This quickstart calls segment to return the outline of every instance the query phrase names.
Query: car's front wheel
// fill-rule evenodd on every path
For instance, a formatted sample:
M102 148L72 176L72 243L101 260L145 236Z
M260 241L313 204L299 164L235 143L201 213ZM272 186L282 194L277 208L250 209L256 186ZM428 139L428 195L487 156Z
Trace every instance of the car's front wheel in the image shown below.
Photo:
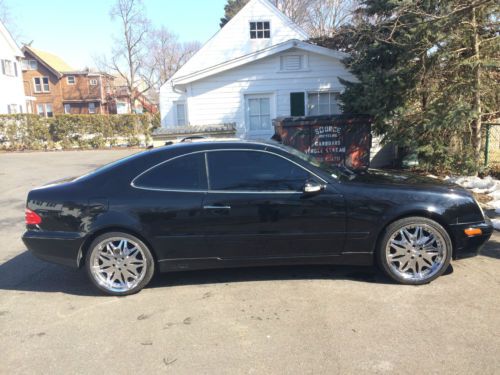
M452 242L446 230L438 223L427 218L419 217L409 217L394 222L387 227L377 250L378 261L381 267L388 276L399 283L417 285L429 283L444 273L449 266L452 250Z
M106 233L97 237L90 246L86 256L85 266L90 279L97 288L109 295L122 296L136 293L149 283L154 273L154 259L148 247L139 239L127 233L115 232L110 233Z

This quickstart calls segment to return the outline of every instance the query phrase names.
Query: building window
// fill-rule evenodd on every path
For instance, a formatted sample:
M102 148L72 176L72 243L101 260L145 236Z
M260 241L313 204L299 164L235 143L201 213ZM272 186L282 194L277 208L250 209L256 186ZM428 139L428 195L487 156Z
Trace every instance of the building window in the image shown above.
M17 107L19 106L16 104L10 104L12 105L8 105L7 108L8 111L6 112L9 114L13 114L22 113L22 106ZM18 113L18 107L20 111Z
M48 117L53 117L53 109L52 104L48 103L49 104L37 104L37 114L41 116Z
M285 55L280 57L280 67L281 71L299 71L304 69L304 56L302 55Z
M49 85L49 81L48 77L35 77L34 79L35 89L35 93L41 93L43 92L48 93L50 88Z
M269 39L270 37L270 22L266 21L267 22L250 22L250 38L253 39Z
M260 98L249 98L247 101L247 110L249 121L250 131L258 131L267 130L272 127L271 119L270 106L270 98L266 97Z
M95 114L96 112L96 108L95 103L90 103L89 102L88 107L89 114Z
M68 85L74 85L75 83L75 76L69 76L68 75L67 80Z
M124 102L117 102L116 105L117 114L125 114L129 113L129 108L128 103Z
M37 70L38 66L37 65L37 61L33 59L26 59L22 61L22 69L25 70Z
M2 72L4 75L11 76L15 76L17 77L17 63L9 60L1 60L1 64Z
M42 104L37 104L37 114L41 116L45 116L45 112L44 105Z
M53 111L52 104L46 104L45 107L46 116L49 117L53 117Z
M90 85L93 86L97 86L98 82L98 80L96 79L90 79Z
M177 103L176 104L176 122L177 126L186 126L187 124L186 108L186 104L183 102L179 102Z
M64 113L67 114L71 114L71 104L64 104Z
M318 92L314 93L308 93L308 115L310 116L327 115L340 114L341 112L339 105L339 94L334 92Z

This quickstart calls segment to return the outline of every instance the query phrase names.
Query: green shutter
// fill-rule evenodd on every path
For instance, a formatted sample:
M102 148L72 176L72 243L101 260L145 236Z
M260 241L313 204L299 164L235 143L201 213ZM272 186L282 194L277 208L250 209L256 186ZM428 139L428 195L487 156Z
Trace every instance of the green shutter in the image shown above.
M305 94L304 92L300 92L298 93L292 93L290 94L291 116L305 116Z

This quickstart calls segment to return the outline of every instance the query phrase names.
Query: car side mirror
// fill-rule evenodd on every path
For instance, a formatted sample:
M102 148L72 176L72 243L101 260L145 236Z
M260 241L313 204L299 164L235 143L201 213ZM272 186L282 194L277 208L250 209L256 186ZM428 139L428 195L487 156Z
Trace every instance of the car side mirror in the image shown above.
M324 188L324 186L316 181L312 180L308 180L305 184L303 188L303 193L309 195L313 195L321 192Z

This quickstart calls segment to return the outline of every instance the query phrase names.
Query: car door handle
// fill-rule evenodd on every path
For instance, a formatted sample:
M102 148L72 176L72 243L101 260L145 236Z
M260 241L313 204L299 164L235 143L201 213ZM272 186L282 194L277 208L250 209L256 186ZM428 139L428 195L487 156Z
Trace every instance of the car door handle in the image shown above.
M230 210L231 208L231 206L225 205L207 205L203 206L203 209L208 210Z

